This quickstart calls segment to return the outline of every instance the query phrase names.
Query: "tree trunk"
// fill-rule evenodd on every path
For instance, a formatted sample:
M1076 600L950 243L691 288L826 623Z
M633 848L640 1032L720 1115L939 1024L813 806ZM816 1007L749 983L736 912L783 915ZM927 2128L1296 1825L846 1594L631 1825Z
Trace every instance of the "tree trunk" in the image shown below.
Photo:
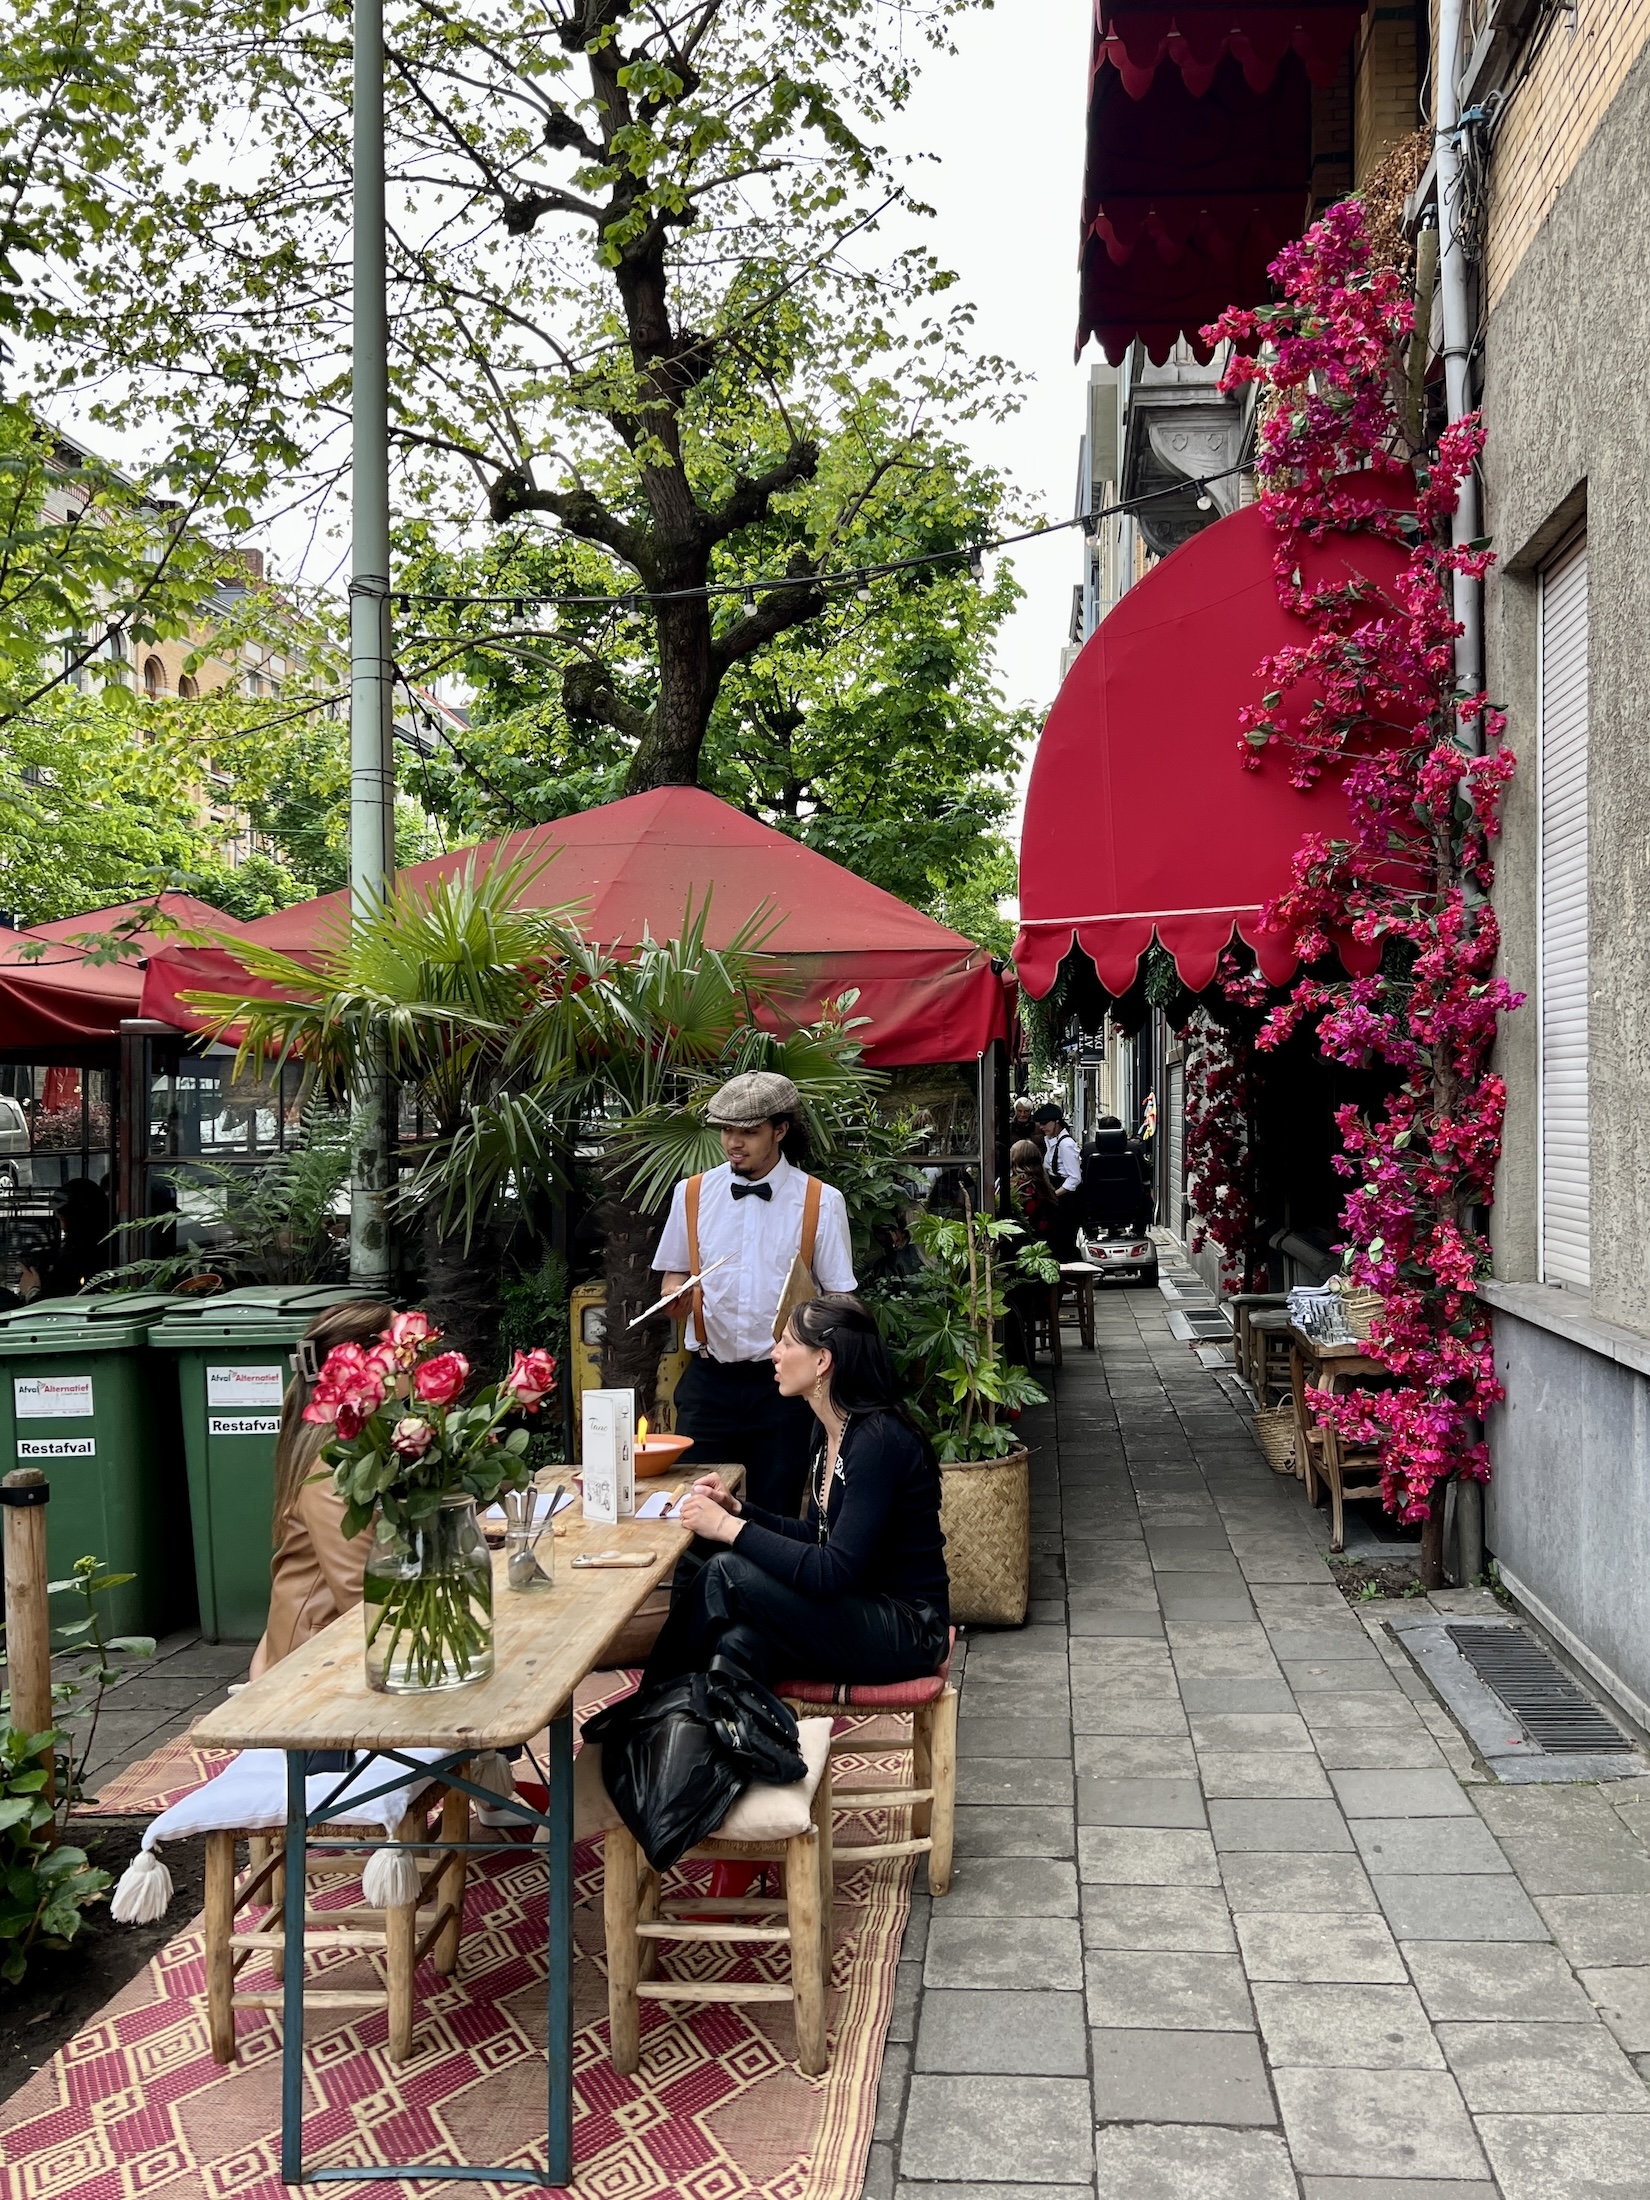
M425 1214L422 1233L423 1306L443 1332L446 1347L462 1352L480 1377L490 1380L503 1371L496 1366L501 1308L499 1296L500 1251L493 1232L481 1229L474 1233L467 1251L462 1231L444 1234L434 1213Z
M1445 1587L1444 1554L1445 1506L1447 1481L1442 1479L1433 1485L1431 1496L1431 1509L1422 1529L1420 1578L1424 1589L1429 1591Z
M651 1263L660 1228L660 1216L647 1213L612 1187L596 1212L603 1239L603 1271L606 1290L606 1319L601 1376L605 1387L634 1389L638 1415L651 1414L656 1390L659 1359L669 1332L669 1323L660 1316L632 1331L628 1322L659 1294Z
M701 754L715 693L711 657L711 609L705 600L659 604L655 609L660 679L659 698L651 727L638 746L627 775L626 793L634 794L669 785L697 785ZM666 586L703 586L707 566L690 578L674 575Z

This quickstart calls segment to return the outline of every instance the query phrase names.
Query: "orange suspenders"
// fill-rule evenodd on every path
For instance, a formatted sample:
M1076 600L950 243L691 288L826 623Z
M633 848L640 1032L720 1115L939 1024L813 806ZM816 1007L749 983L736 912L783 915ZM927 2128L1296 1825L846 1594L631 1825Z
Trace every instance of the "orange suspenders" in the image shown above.
M799 1256L804 1267L813 1273L821 1198L821 1181L808 1176L806 1180ZM686 1181L684 1207L690 1273L697 1276L702 1270L698 1228L703 1175L695 1175ZM702 1285L695 1283L692 1294L692 1314L700 1355L708 1354Z

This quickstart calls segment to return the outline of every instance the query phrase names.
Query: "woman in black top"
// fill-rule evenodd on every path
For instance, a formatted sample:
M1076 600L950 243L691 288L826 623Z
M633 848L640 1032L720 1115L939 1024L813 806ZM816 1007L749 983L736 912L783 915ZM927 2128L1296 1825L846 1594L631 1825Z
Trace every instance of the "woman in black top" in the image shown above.
M712 1474L699 1480L683 1503L680 1515L699 1541L678 1569L670 1612L644 1675L644 1685L707 1668L714 1656L735 1661L759 1681L810 1677L859 1684L892 1683L935 1673L948 1647L948 1586L940 1525L940 1473L931 1447L900 1400L896 1376L872 1314L855 1296L830 1293L801 1305L773 1350L775 1376L782 1395L807 1397L818 1420L807 1511L799 1520L745 1505Z

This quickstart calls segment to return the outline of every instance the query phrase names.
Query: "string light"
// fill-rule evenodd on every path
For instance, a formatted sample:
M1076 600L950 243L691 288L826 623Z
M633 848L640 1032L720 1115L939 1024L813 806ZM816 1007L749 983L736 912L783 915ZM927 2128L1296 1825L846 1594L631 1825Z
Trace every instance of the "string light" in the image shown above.
M530 606L536 614L562 607L633 611L680 602L738 597L746 609L754 608L754 591L852 589L860 601L871 601L870 582L875 578L965 561L974 580L983 579L985 556L1076 527L1091 536L1104 518L1127 515L1165 497L1183 495L1189 485L1199 490L1198 509L1213 509L1208 485L1247 470L1242 462L1207 476L1168 484L1069 520L1048 523L965 547L919 554L834 573L792 573L671 590L536 596ZM449 594L437 591L394 590L390 601L399 608L421 605L519 608L523 599L506 593Z

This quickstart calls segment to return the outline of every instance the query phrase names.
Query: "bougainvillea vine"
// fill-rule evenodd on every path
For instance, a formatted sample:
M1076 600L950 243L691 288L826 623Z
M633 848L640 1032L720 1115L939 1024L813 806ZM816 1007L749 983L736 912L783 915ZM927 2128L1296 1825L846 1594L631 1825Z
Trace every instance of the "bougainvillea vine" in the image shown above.
M1249 347L1232 358L1223 386L1263 385L1259 458L1263 508L1278 537L1275 568L1280 599L1309 623L1311 637L1263 662L1267 693L1241 724L1243 762L1256 769L1275 748L1296 785L1307 785L1331 763L1344 770L1350 825L1346 840L1311 836L1297 854L1289 887L1264 917L1289 932L1306 972L1267 1016L1256 1044L1271 1048L1308 1023L1329 1060L1390 1071L1393 1090L1368 1116L1342 1108L1340 1172L1353 1183L1343 1210L1350 1278L1385 1298L1369 1343L1394 1384L1325 1401L1346 1441L1380 1447L1385 1503L1403 1519L1428 1518L1436 1488L1450 1476L1488 1477L1482 1416L1499 1397L1488 1318L1472 1287L1490 1269L1480 1212L1491 1203L1505 1104L1504 1084L1490 1067L1499 1018L1521 1000L1494 973L1499 938L1489 893L1500 797L1513 769L1498 710L1455 687L1452 574L1483 575L1487 552L1450 547L1447 522L1482 442L1477 416L1452 424L1429 452L1409 446L1394 393L1414 308L1395 270L1372 267L1361 205L1341 202L1272 264L1282 304L1226 314L1204 335ZM1396 585L1306 583L1301 548L1333 531L1377 533L1407 553ZM1372 974L1348 977L1329 961L1336 940L1350 940L1380 956Z
M1201 1005L1184 1027L1184 1164L1189 1204L1196 1219L1188 1242L1194 1254L1210 1241L1221 1251L1224 1279L1229 1289L1247 1288L1256 1228L1250 1124L1253 1096L1253 1045L1248 1036L1233 1032Z

